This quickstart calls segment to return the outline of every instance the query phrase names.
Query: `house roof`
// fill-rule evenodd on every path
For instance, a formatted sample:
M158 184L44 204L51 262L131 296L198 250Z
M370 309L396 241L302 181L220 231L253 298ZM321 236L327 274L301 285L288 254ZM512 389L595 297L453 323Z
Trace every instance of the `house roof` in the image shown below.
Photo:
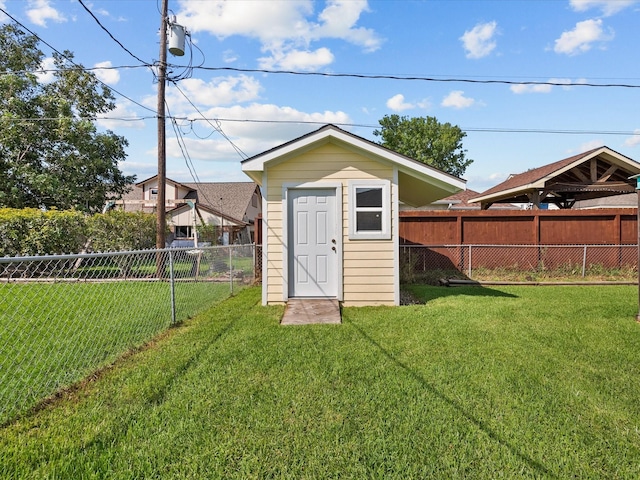
M535 192L542 193L541 198L548 196L551 202L564 201L569 197L580 200L618 194L633 191L632 182L628 179L632 175L640 173L640 164L629 158L607 147L603 146L515 175L511 175L508 179L473 198L469 201L485 204L500 202L522 203L531 201L529 195Z
M257 187L256 183L252 182L202 182L198 183L185 183L184 186L191 189L191 193L187 194L186 198L196 198L200 205L205 205L234 219L243 220L248 206Z
M204 182L182 183L167 179L167 183L179 186L189 191L183 199L188 200L196 199L198 208L205 208L216 215L220 214L228 220L239 224L243 223L246 211L258 186L253 182ZM135 184L134 188L121 197L128 210L142 210L143 206L138 202L143 199L142 186L157 179L157 174ZM176 208L181 208L179 204Z
M140 187L145 184L153 181L157 179L157 175L155 175L150 177L135 184L136 187ZM169 183L173 184L179 187L188 188L186 185L168 178L166 178L166 182Z
M468 189L432 203L435 204L451 204L450 210L462 210L479 209L481 206L476 203L471 202L471 199L478 197L480 193L470 189ZM508 204L503 204L493 205L492 208L497 209L520 209L515 205L507 203Z
M435 168L388 149L378 144L348 132L334 125L328 124L319 129L242 161L242 170L256 182L260 184L262 180L262 175L267 164L274 165L327 143L333 143L352 150L382 163L392 165L398 169L399 196L400 201L413 206L424 205L464 189L466 181Z
M225 214L216 209L210 207L201 203L197 205L199 211L205 211L215 216L223 218L227 225L228 224L238 226L244 226L248 225L248 223L238 219ZM174 208L167 212L175 215L175 214L183 212L192 208L187 204L183 204Z

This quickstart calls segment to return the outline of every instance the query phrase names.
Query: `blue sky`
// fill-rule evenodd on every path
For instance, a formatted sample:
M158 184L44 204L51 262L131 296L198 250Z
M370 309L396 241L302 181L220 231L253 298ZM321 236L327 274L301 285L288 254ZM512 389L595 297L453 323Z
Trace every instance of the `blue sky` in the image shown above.
M373 132L383 115L430 116L459 126L468 133L463 144L473 162L464 176L470 189L482 191L504 180L511 173L518 173L602 145L640 161L640 88L596 87L583 84L640 84L637 46L640 39L640 0L426 0L422 1L300 0L169 0L169 8L179 24L186 27L195 46L183 57L169 56L173 75L190 76L167 86L169 113L176 117L183 144L181 151L171 122L167 124L167 176L178 181L248 181L239 168L243 156L252 156L317 128L324 123L333 123L373 141ZM142 180L157 173L155 105L157 86L150 68L118 68L142 65L104 31L78 0L0 0L0 6L56 49L73 51L76 61L86 67L119 67L95 71L101 79L116 90L117 109L99 124L129 139L128 157L120 168ZM160 0L82 0L100 22L127 50L151 65L159 59ZM292 75L224 70L219 68L430 78L442 81ZM194 64L206 68L186 69L191 50ZM51 56L51 48L41 45L44 54ZM532 81L558 84L524 85ZM182 152L186 151L192 163L186 162ZM482 83L490 80L515 83Z

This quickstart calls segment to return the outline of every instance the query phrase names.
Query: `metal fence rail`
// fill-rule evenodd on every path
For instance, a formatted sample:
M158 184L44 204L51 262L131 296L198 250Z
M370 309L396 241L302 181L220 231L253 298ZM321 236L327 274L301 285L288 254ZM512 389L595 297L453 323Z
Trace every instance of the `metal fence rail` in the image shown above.
M432 280L438 277L463 278L478 280L524 281L529 280L608 281L637 281L638 245L401 245L400 250L401 274L404 282Z
M93 254L11 258L0 258L0 424L5 423L61 389L70 385L111 362L127 351L140 346L171 325L189 318L230 295L235 290L254 282L255 249L252 245Z

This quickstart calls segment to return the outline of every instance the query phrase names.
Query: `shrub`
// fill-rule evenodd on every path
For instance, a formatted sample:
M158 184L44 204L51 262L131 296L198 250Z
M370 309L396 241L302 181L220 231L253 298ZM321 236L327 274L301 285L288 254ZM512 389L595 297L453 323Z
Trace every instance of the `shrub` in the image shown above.
M86 240L86 218L84 214L75 210L63 211L52 210L44 211L37 209L22 209L0 208L0 256L20 256L43 255L73 253L80 251Z
M126 212L117 210L102 214L96 214L88 218L88 225L87 232L91 242L91 250L102 252L142 250L154 248L156 235L156 215L140 212Z

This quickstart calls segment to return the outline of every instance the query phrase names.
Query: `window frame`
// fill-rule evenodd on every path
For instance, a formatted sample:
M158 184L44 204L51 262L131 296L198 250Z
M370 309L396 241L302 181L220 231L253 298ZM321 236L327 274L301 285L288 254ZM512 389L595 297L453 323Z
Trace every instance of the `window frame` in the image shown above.
M349 189L349 240L387 240L391 239L391 189L389 180L373 180L351 180L348 185ZM357 204L357 190L362 188L380 189L382 194L382 207L359 207ZM375 231L367 230L357 231L357 214L360 212L376 212L381 211L381 231Z
M174 235L176 239L193 239L193 226L189 225L176 225L174 229ZM186 228L186 236L179 235L178 233L179 229L181 231Z

